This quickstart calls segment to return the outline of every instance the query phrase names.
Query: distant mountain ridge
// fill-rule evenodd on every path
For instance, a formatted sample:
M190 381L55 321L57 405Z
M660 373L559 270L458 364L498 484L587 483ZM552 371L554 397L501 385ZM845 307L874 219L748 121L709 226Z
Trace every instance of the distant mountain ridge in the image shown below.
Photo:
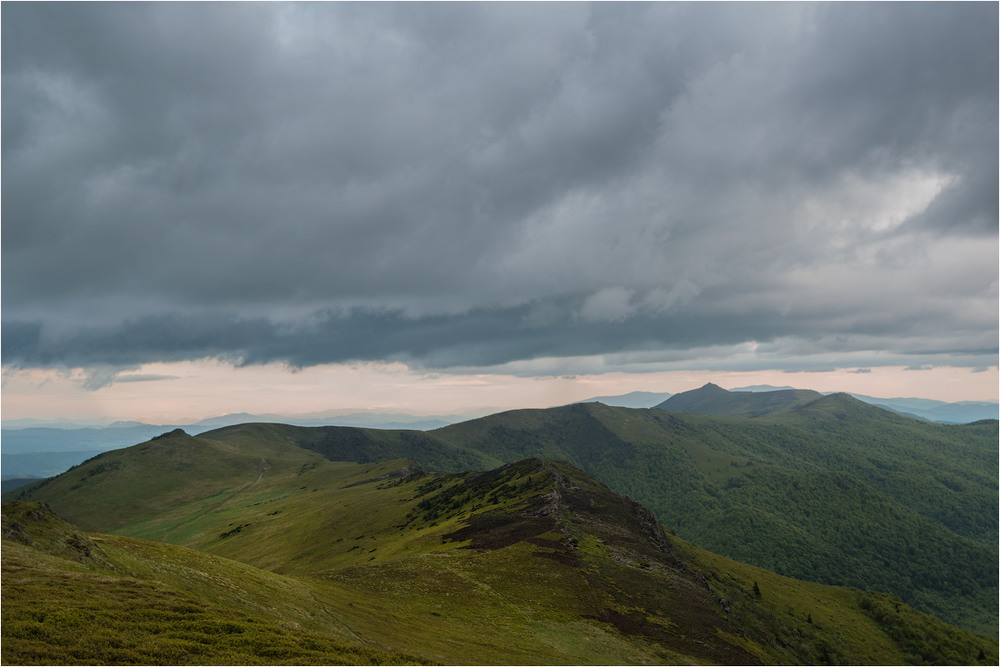
M969 423L985 419L1000 419L1000 403L984 401L970 401L948 402L930 399L916 398L882 398L847 392L856 399L874 405L908 416L938 423L955 424ZM653 408L676 394L637 391L622 395L594 397L581 402L601 402L607 405L637 408ZM754 385L734 388L729 392L750 392L754 393L797 390L790 386ZM824 395L837 392L820 392Z
M949 403L927 399L909 398L895 398L889 399L873 397L851 393L854 397L865 402L904 414L907 414L938 423L961 424L987 419L998 419L1000 415L1000 407L997 403L974 401L965 401Z
M100 452L133 444L174 428L181 428L194 433L237 424L263 422L310 426L334 425L365 428L431 430L470 419L468 415L446 415L428 416L394 413L341 411L321 414L292 416L288 415L239 413L219 416L191 423L167 424L150 424L132 421L120 421L109 424L81 423L66 419L50 420L25 419L3 420L2 425L3 449L3 478L34 475L51 476ZM916 398L880 398L857 394L850 394L860 400L901 414L934 422L959 424L1000 417L1000 407L997 403L968 401L954 403ZM624 395L594 397L581 402L600 402L607 405L634 408L650 408L662 405L677 393L635 391ZM733 389L730 393L794 391L791 387L755 386Z
M51 419L9 419L3 421L3 430L8 431L34 430L61 431L98 431L123 428L183 428L192 431L253 422L267 422L311 426L334 425L387 428L434 428L484 414L484 410L468 414L440 415L420 415L398 412L336 410L328 412L304 414L252 413L231 413L194 421L185 420L175 423L150 423L131 420L109 422L97 420Z
M633 408L648 408L671 397L674 394L661 392L634 391L626 394L611 396L602 396L590 398L580 402L598 402L613 406Z
M653 407L665 411L725 416L755 417L800 407L823 397L820 393L809 390L783 389L764 392L748 392L728 391L712 383L708 383L701 388L678 394Z
M851 392L845 392L859 400L902 414L939 423L954 424L962 424L987 419L1000 419L1000 403L985 401L967 401L949 402L931 399L919 398L882 398ZM780 387L765 385L752 386L732 389L731 391L773 391L793 388L788 386ZM822 392L826 395L837 392Z

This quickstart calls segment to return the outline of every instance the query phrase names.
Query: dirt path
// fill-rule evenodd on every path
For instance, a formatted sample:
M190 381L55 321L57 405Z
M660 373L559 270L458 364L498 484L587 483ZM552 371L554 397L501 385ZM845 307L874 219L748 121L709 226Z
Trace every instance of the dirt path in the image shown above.
M341 627L354 639L361 644L369 646L374 646L380 648L385 648L367 639L366 639L356 632L340 618L332 612L329 609L324 602L317 598L314 592L310 589L309 593L315 602L319 604L323 610L337 626Z
M174 526L165 532L161 541L166 543L170 533L175 530L219 509L240 494L254 486L261 481L265 474L270 470L270 466L266 459L262 457L259 464L259 473L256 479L247 483L219 502L202 512Z
M488 584L452 565L447 561L448 555L431 555L430 557L437 559L435 563L443 569L448 571L459 578L464 580L483 593L499 601L521 616L530 623L534 620L530 614Z

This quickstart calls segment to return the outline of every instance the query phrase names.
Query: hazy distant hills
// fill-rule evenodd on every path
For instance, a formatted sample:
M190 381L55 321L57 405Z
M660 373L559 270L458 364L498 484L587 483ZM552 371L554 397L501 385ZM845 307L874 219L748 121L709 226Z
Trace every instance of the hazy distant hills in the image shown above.
M300 416L291 419L287 415L273 414L257 415L245 413L231 414L203 420L184 427L194 432L201 430L252 422L266 422L292 424L303 426L324 426L329 425L389 429L409 429L428 430L466 419L469 415L439 415L433 416L402 413L369 411L365 412L346 412L342 411Z
M193 421L186 421L176 424L159 424L155 425L134 421L119 421L108 423L92 420L79 420L57 419L52 420L32 419L12 419L3 421L4 430L44 429L70 431L97 431L137 427L166 428L181 427L194 432L207 429L252 422L284 423L307 426L338 425L364 427L430 429L467 419L474 415L417 415L396 412L335 410L326 412L294 415L271 413L260 414L246 413L234 413Z
M22 501L3 504L2 656L4 664L251 664L421 664L909 664L996 664L997 643L944 624L886 595L798 581L712 554L666 533L650 512L567 463L532 456L485 472L426 473L410 459L365 463L330 460L338 451L372 457L371 447L394 447L404 435L250 424L193 436L177 430L132 447L105 453L58 477L16 492ZM611 409L628 423L655 412L593 405L533 413L537 423L574 430L565 414L607 420ZM428 454L460 433L493 428L480 422L441 435L426 433Z
M956 424L969 423L984 419L998 419L998 403L968 401L953 403L946 403L926 399L912 398L885 399L855 394L851 395L863 401L898 412L941 423L949 423Z
M669 393L660 393L640 391L636 391L621 395L593 397L580 402L598 402L613 406L635 408L649 408L670 398L673 395Z
M913 398L881 398L851 393L854 398L905 415L934 422L956 424L969 423L984 419L998 419L1000 415L1000 404L993 402L965 401L951 403L929 399ZM632 392L624 395L596 397L581 402L601 402L607 405L624 407L641 408L659 407L675 394L646 392ZM784 391L796 391L815 396L819 393L806 390L798 390L788 386L753 385L729 390L729 393L770 393Z
M154 425L137 422L117 422L104 426L82 425L64 420L45 422L37 420L9 420L3 422L1 464L3 479L53 476L102 452L134 444L175 428L182 428L191 433L197 433L221 427L251 422L289 423L306 426L320 426L334 423L345 426L391 429L433 429L468 418L459 415L421 416L398 413L354 412L339 414L311 415L295 417L270 414L258 415L246 413L233 414L207 419L191 424Z

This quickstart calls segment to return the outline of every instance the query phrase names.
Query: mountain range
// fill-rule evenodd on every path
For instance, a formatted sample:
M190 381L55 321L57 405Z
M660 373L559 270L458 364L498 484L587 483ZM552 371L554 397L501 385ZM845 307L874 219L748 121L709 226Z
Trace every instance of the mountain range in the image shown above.
M1000 406L997 402L979 401L969 401L949 402L920 398L881 398L855 393L848 394L863 402L911 417L939 423L956 424L968 423L984 419L997 419L1000 414ZM624 395L595 397L581 402L600 402L614 406L640 408L655 407L659 406L673 395L668 393L632 392ZM806 390L799 390L789 386L754 385L727 390L731 393L772 393L782 391L795 391L819 395L819 393Z
M430 472L411 458L356 463L342 458L376 459L405 444L427 460L457 453L441 434L246 424L192 436L178 429L131 447L102 454L64 474L5 495L3 513L2 659L5 664L565 664L930 664L996 664L997 642L942 623L887 594L799 581L710 553L664 530L652 512L566 462L531 456L484 471ZM594 406L569 406L570 413L589 414ZM547 416L560 424L560 411Z
M594 403L542 411L512 411L435 430L430 434L506 461L534 453L570 461L617 491L645 504L680 536L718 553L795 577L889 591L924 610L961 625L991 634L996 633L997 561L997 421L958 426L932 424L896 415L840 394L820 398L795 408L754 417L725 417L608 407Z
M272 476L279 453L370 466L405 458L421 469L463 474L469 470L489 470L527 459L565 462L648 508L675 538L781 575L885 593L949 623L994 639L997 633L997 421L988 420L960 426L935 424L898 415L841 394L827 396L789 389L747 396L710 385L669 398L663 404L719 413L708 414L583 403L542 410L513 410L428 431L256 423L228 426L193 437L178 429L133 448L102 454L60 476L5 494L4 499L44 503L80 528L203 547L187 540L189 526L215 514L235 492ZM254 465L203 455L222 448L250 454ZM242 478L257 473L256 481L226 481L239 468ZM247 521L234 519L228 529L241 533Z
M809 390L783 389L761 392L739 391L728 391L712 383L708 383L701 388L672 396L654 407L664 411L728 416L754 417L796 408L822 398L822 394Z
M101 452L130 445L174 428L182 428L193 434L225 426L254 422L268 422L310 426L336 425L373 428L431 430L486 414L482 412L460 415L416 415L392 412L339 410L302 415L236 413L181 424L150 424L132 421L105 423L81 423L69 420L16 419L3 421L3 449L0 455L4 491L34 479L53 476ZM927 399L881 398L850 394L859 400L911 417L942 423L968 423L982 419L997 419L1000 408L996 403L970 401L951 403ZM674 394L659 392L636 391L620 395L594 397L581 402L600 402L610 406L649 408L660 405ZM772 393L793 388L759 385L734 389L730 393Z

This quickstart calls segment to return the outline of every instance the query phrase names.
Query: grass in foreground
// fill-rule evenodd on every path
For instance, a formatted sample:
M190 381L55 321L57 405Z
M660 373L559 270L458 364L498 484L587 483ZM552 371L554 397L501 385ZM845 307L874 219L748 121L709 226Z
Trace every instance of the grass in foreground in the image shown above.
M423 659L344 638L349 632L332 628L323 607L302 584L244 565L183 548L110 536L84 535L33 503L5 506L3 534L14 539L3 539L2 656L3 664L427 664Z
M224 502L196 494L185 504L174 499L160 514L144 515L121 529L135 536L167 536L194 549L129 537L82 533L33 502L4 505L4 657L5 662L267 664L442 662L448 664L742 664L836 663L871 664L997 664L997 644L930 619L885 596L793 580L709 553L668 537L649 512L563 462L529 459L484 473L426 474L401 461L366 464L336 463L297 455L293 465L272 450L265 474L254 470Z

